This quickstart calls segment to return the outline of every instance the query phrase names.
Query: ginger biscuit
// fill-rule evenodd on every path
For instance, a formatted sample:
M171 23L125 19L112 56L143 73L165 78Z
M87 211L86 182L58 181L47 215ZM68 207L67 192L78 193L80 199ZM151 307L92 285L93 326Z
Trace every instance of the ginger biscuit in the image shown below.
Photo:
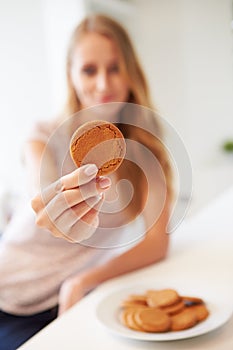
M123 301L121 305L123 308L130 307L135 307L142 306L147 307L147 303L143 301L137 300L125 300L127 301Z
M129 295L128 300L138 301L142 302L147 303L147 297L146 295L132 294L133 295Z
M190 310L190 308L185 308L184 310L177 314L171 317L172 322L171 325L171 330L174 331L178 331L187 329L193 327L198 321L196 314L194 310Z
M109 174L116 170L121 164L125 156L126 150L126 144L123 135L119 129L112 123L100 120L87 122L76 130L73 135L70 142L70 154L76 166L79 167L86 164L96 164L98 168L98 176Z
M143 331L143 328L142 328L136 323L134 315L135 315L135 312L139 309L131 308L127 308L122 312L121 319L123 324L129 328L138 331Z
M170 317L163 311L157 308L147 308L143 309L138 309L134 314L135 320L136 322L144 331L149 332L165 332L169 330L170 329L171 321Z
M121 322L127 327L136 331L160 333L158 332L181 331L192 327L206 319L209 315L209 311L202 298L191 296L180 296L176 290L170 289L163 289L161 290L148 290L143 294L130 294L121 304L122 311L121 318Z
M208 316L209 314L209 312L207 308L204 304L200 304L198 305L194 305L189 307L189 309L193 310L195 313L197 317L198 322L204 321Z
M185 305L183 301L181 300L182 301L178 301L178 302L173 304L169 306L164 307L160 308L169 315L173 315L179 313L181 311L185 308Z
M123 307L127 307L142 306L148 306L147 303L147 297L144 295L130 295L127 299L122 302L121 306Z
M175 290L171 289L164 289L162 290L148 290L147 293L147 302L150 307L162 307L169 306L179 301L180 300L180 296L179 295Z

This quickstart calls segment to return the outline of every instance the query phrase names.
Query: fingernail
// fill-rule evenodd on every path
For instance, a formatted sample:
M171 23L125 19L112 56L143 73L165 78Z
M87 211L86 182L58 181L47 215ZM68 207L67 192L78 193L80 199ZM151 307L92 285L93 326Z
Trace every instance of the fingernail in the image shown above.
M99 186L103 189L104 189L110 186L111 184L111 180L108 178L103 177L105 178L100 178L99 182Z
M84 172L87 176L91 176L92 175L97 174L98 170L97 166L94 164L89 164L91 165L87 165L84 171Z

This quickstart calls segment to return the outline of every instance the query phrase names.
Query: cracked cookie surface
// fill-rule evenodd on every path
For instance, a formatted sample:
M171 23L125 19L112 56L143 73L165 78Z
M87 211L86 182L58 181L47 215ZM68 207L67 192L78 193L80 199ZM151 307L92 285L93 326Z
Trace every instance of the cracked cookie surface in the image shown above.
M76 130L71 139L70 146L70 150L71 156L76 166L79 167L86 164L96 164L99 169L97 175L100 176L111 173L117 169L121 164L124 158L126 151L126 144L123 135L119 129L112 123L100 120L96 120L84 124Z

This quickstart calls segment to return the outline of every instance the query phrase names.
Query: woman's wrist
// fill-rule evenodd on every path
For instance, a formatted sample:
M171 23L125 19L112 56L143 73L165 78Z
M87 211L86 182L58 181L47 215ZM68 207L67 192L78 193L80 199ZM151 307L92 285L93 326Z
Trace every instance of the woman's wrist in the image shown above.
M97 287L100 283L104 282L105 279L103 275L103 268L101 265L100 267L94 268L86 271L82 273L78 277L86 293L90 292L93 289Z

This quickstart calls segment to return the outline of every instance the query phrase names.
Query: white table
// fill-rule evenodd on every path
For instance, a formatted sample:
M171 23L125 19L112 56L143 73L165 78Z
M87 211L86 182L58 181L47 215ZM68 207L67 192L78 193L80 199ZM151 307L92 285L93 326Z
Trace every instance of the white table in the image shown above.
M168 258L162 262L104 283L69 310L61 317L53 322L23 345L19 350L65 350L88 350L92 349L111 350L153 349L168 350L174 349L185 350L190 349L233 350L233 317L223 326L209 333L193 338L168 342L150 342L126 339L113 334L105 329L95 318L95 309L102 298L118 289L140 284L159 286L165 283L169 286L183 288L188 287L192 290L208 290L209 297L220 297L229 305L229 309L233 310L233 214L233 189L232 187L194 217L183 222L175 233L171 234L171 246Z

